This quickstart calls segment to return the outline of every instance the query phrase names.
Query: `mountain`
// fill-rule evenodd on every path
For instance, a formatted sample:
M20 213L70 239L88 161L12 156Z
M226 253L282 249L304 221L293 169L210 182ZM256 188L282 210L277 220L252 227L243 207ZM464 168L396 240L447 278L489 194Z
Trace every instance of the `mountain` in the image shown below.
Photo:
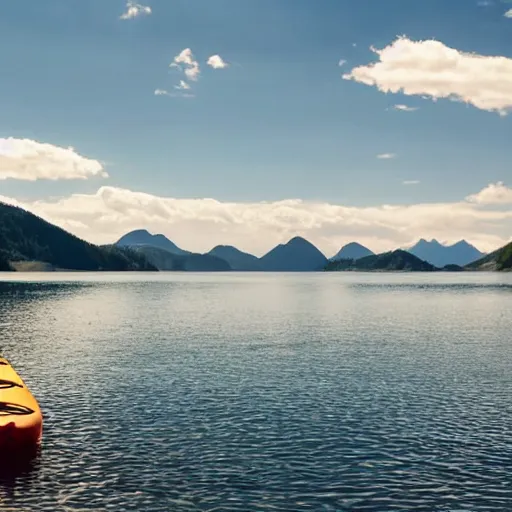
M200 272L223 271L228 271L232 270L228 262L218 257L208 254L197 254L191 253L183 255L178 255L157 247L145 245L133 246L134 250L144 255L147 260L159 270L166 271L195 271Z
M442 245L436 240L427 241L421 238L414 246L408 249L408 252L440 268L450 264L464 266L483 257L484 253L481 252L472 245L464 240L462 240L453 245L449 246Z
M322 270L329 260L312 244L303 238L299 237L295 237L285 244L280 244L263 256L260 261L263 270L268 271L293 271L297 272L304 271L315 271Z
M174 254L181 255L191 254L191 253L180 248L165 236L161 234L152 235L146 229L140 229L128 233L119 239L114 245L121 246L121 247L126 246L132 247L141 245L157 247L168 251Z
M88 243L27 211L15 206L0 203L0 259L4 268L6 260L11 268L16 266L13 262L40 262L45 267L69 270L98 271L156 270L144 257L128 249L107 246L101 247Z
M262 270L262 266L260 260L254 255L241 251L235 247L231 246L220 245L213 248L208 254L218 257L228 262L232 270L237 271L257 271Z
M438 269L429 263L424 261L404 250L395 250L395 251L369 256L356 260L344 260L332 261L327 264L325 268L326 271L423 271L436 271Z
M512 271L512 242L505 246L474 262L466 266L466 269L470 270L493 271Z
M370 250L364 246L356 242L352 242L342 247L336 255L331 258L331 261L346 259L352 259L356 260L367 256L371 256L375 254Z

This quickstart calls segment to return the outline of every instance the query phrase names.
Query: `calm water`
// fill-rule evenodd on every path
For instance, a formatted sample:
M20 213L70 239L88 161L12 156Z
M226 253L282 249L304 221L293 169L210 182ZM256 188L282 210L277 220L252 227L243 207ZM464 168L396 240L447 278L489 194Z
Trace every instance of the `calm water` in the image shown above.
M0 478L0 509L12 511L171 511L447 511L512 511L512 275L472 274L405 275L317 274L302 275L246 274L86 274L2 275L0 284L0 350L10 359L38 399L45 415L44 443L41 455L31 466ZM28 282L7 282L15 278Z

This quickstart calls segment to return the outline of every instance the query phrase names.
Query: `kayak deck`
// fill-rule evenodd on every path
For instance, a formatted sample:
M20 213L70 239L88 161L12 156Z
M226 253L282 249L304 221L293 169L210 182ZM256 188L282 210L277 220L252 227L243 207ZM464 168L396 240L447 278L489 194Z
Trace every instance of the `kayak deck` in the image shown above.
M7 360L0 357L0 453L22 453L36 449L41 444L43 419L41 411L38 403L21 378Z

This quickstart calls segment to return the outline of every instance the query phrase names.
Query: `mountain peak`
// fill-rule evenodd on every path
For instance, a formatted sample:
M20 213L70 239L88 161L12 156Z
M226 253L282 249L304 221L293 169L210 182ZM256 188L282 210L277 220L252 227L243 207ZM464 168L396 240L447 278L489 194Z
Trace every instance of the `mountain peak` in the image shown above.
M461 248L465 247L469 248L473 248L475 247L464 239L461 240L452 245L452 247L457 247Z
M123 236L133 235L140 236L152 236L150 232L146 229L137 229L130 232Z
M296 236L291 239L285 245L301 244L305 244L312 245L311 242L310 242L304 238L299 236Z
M341 260L345 259L350 260L357 260L367 256L371 256L374 255L373 251L364 246L357 242L350 242L342 247L335 256L331 257L331 261Z
M302 237L296 236L285 244L280 244L263 256L260 260L263 269L270 271L311 271L320 270L324 267L328 260L323 253L310 242Z
M162 234L154 235L144 229L140 229L129 232L118 240L115 245L122 246L139 246L143 245L157 247L178 255L190 254L189 252L183 250Z

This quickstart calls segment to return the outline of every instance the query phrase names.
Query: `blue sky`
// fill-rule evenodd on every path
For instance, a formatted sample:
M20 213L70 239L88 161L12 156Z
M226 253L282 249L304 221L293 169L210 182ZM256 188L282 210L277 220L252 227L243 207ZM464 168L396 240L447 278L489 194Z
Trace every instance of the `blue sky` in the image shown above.
M30 204L70 197L74 194L96 195L101 186L172 199L211 198L225 204L294 199L359 208L392 205L457 202L495 182L512 183L512 155L509 142L512 131L512 117L459 102L412 95L386 93L358 81L342 79L342 74L379 61L371 46L382 50L403 34L412 41L434 39L457 51L512 58L512 20L503 15L512 5L497 1L485 6L471 0L386 0L147 0L151 13L124 20L119 18L127 9L125 1L18 0L3 4L0 19L1 110L0 137L32 140L62 147L72 146L79 155L104 163L108 178L39 180L0 179L0 195ZM190 48L202 71L197 82L189 81L194 98L155 96L155 89L171 90L185 75L169 63L186 48ZM229 67L215 70L205 64L210 55L220 55ZM493 243L508 239L502 224ZM397 104L419 109L409 112L392 109ZM332 240L333 247L347 238L348 234ZM395 158L379 159L377 154L394 154Z

